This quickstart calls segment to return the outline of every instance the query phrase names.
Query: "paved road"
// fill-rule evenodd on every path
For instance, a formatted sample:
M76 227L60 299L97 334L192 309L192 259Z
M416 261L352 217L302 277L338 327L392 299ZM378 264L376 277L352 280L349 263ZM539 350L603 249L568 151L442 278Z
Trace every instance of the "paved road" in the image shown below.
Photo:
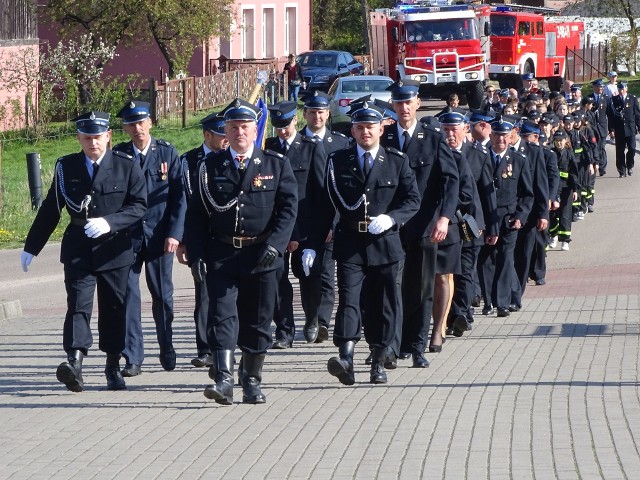
M66 391L55 379L55 368L62 359L61 332L65 302L57 244L49 245L24 275L19 268L19 250L0 251L0 298L21 301L25 318L0 322L0 478L183 478L414 479L418 478L477 479L629 479L640 478L640 392L638 386L640 272L638 178L616 179L611 174L598 180L596 212L575 225L570 252L550 251L546 287L528 287L523 311L504 319L479 316L473 331L459 339L450 339L440 354L429 354L431 369L413 369L405 362L389 374L388 385L369 386L363 342L356 350L356 386L344 387L326 372L326 360L336 352L332 344L308 345L299 338L292 349L269 353L263 374L267 404L219 406L205 399L201 390L209 382L205 370L193 368L189 361L194 352L191 285L188 270L176 264L176 338L178 369L166 373L159 366L148 302L144 311L144 333L149 342L143 375L127 380L128 391L107 392L102 371L105 356L96 351L85 361L86 392L76 394Z

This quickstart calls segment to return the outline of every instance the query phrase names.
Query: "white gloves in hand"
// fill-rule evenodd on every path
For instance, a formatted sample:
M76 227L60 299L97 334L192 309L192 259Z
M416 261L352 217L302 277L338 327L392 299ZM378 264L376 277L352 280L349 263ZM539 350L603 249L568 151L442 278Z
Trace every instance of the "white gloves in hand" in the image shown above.
M24 272L28 272L28 267L34 257L35 256L25 251L24 250L21 254L21 262L22 268Z
M374 217L368 227L368 231L372 234L379 234L393 227L395 220L391 217L387 215L383 214Z
M305 276L309 276L312 267L316 256L316 252L312 249L304 249L301 259L302 259L302 265Z
M96 238L110 231L110 227L107 221L103 218L90 218L84 228L86 235L91 238Z

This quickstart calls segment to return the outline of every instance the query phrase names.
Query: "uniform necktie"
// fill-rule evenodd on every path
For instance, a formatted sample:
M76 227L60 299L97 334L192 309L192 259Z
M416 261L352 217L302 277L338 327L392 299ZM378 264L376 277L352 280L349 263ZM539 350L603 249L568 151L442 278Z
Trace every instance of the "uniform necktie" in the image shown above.
M92 181L95 180L96 177L98 172L99 166L100 165L96 163L98 162L93 162L92 165Z
M315 140L319 142L321 141L321 138L317 135L315 135L313 136L314 140Z
M365 152L363 156L363 171L366 179L368 177L371 170L371 162L370 164L371 155L369 152Z
M405 130L403 133L403 141L402 152L405 153L407 152L411 137L410 136L409 132Z
M144 154L143 153L139 153L139 157L140 163L141 168L143 168L146 159Z
M285 140L283 143L282 141L282 150L284 155L286 155L288 151L288 144Z
M495 157L496 166L499 166L501 162L502 158L501 155L496 154Z

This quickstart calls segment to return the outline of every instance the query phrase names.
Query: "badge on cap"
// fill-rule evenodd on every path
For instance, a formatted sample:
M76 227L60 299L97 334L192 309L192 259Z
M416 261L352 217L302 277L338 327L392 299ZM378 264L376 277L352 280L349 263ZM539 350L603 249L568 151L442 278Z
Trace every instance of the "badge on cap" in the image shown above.
M129 106L132 110L133 109L136 107L136 104L132 101L131 101Z
M397 86L399 87L403 87L403 85L404 85L402 81L400 81L402 80L398 81Z
M95 115L92 111L89 118L89 119L93 121L94 120L96 119Z

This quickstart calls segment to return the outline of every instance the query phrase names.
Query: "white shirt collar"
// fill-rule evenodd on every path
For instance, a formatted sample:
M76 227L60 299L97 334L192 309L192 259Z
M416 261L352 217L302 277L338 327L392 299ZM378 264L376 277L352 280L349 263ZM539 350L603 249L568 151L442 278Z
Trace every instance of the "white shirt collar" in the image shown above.
M368 151L371 155L373 160L375 160L380 147L379 145L370 150L365 150L359 145L357 145L357 149L358 157L359 159L363 158L364 153Z

